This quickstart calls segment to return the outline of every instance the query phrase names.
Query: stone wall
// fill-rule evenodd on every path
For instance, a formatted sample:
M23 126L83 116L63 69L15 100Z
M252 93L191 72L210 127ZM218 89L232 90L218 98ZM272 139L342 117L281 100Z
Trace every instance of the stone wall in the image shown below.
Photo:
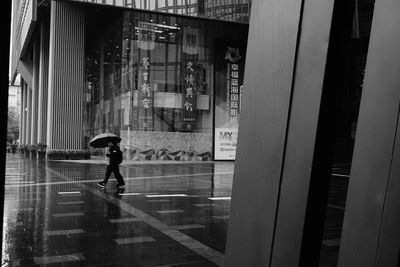
M207 161L212 160L212 133L198 133L176 132L155 132L129 131L129 141L128 138L128 131L121 131L121 136L122 140L120 146L124 154L125 159L142 160L166 160L189 161Z

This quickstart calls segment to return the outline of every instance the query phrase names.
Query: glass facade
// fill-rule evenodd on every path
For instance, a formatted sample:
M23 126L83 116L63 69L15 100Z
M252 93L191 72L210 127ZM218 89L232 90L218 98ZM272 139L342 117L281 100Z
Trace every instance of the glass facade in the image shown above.
M213 152L214 107L214 95L226 96L226 70L218 66L224 66L227 59L225 50L229 47L236 47L237 43L246 44L248 27L244 24L200 19L149 12L143 12L124 9L112 9L101 7L91 7L87 13L86 68L86 96L85 100L84 133L86 141L97 134L105 132L110 132L120 135L123 139L121 146L124 150L126 157L140 160L147 159L159 159L190 160L196 157L201 160L211 159ZM225 102L219 96L217 103ZM244 51L240 57L244 63ZM102 19L107 16L107 21Z
M87 2L108 5L112 5L137 9L155 11L178 14L182 15L204 17L227 21L232 21L237 22L248 23L250 10L251 0L73 0L76 1Z

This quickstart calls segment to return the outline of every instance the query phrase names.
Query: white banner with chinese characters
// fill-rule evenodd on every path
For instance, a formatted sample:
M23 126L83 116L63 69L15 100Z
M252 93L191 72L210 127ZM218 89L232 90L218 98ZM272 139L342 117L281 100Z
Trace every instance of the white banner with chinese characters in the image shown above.
M148 56L143 56L142 59L141 65L139 69L139 77L138 82L139 80L138 101L138 130L145 130L149 131L153 130L153 121L154 99L154 92L152 86L150 82L150 60Z
M234 160L236 156L237 138L238 133L238 129L236 128L215 128L214 143L214 156L215 160Z
M215 93L214 103L215 107L214 116L215 138L215 145L214 150L215 160L234 160L236 151L236 137L239 125L239 121L241 105L241 98L243 90L244 65L245 61L245 44L237 41L222 39L217 39L215 43L215 52L214 67ZM229 138L230 135L234 136L231 142Z
M182 125L181 130L188 131L192 131L196 129L197 125L197 88L199 83L198 78L196 71L196 67L193 62L197 62L197 59L191 60L186 57L186 60L183 61L183 65L185 69L184 74L183 90L182 105Z

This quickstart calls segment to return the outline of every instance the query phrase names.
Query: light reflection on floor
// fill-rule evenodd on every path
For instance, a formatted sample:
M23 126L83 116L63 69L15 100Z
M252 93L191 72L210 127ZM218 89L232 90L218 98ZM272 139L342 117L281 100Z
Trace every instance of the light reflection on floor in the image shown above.
M233 172L233 163L187 164L171 164L127 165L121 167L121 173L125 178L127 186L122 192L115 188L116 182L112 176L105 190L101 190L96 184L104 175L105 166L97 164L90 164L37 160L32 160L18 154L9 154L7 163L4 214L3 263L8 262L8 266L86 266L90 265L105 266L215 266L222 265L225 245L230 200L214 202L209 197L230 197Z
M112 176L104 191L95 185L104 175L105 165L56 161L32 160L20 154L8 154L6 170L5 203L4 208L2 266L160 266L222 266L225 249L226 234L229 217L231 191L234 162L167 164L127 164L121 167L121 172L125 179L127 186L123 191L115 189L116 181ZM321 266L336 266L336 258L338 250L348 182L348 170L338 167L333 169L332 183L321 255Z

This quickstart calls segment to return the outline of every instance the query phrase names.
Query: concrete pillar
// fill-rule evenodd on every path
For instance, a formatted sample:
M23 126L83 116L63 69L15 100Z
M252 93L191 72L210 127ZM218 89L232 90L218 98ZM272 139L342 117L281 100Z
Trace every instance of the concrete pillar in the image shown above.
M82 149L83 145L83 111L84 89L84 56L85 48L84 44L85 36L85 14L83 9L73 3L53 1L51 2L50 21L49 65L47 125L47 144L49 150L58 149Z
M26 144L26 120L26 107L27 101L26 103L27 96L27 92L26 85L25 81L21 78L21 115L20 134L20 144L22 145Z
M38 98L39 76L39 39L35 38L33 45L33 67L32 88L32 102L31 123L31 136L30 143L32 144L36 144L37 142L38 117Z
M26 84L27 93L27 97L26 124L25 141L27 145L31 144L31 132L32 108L32 89Z
M48 66L49 62L49 26L47 20L41 21L40 36L40 49L39 72L39 79L38 114L38 130L37 143L46 143L47 114L47 108L48 86L48 74L49 70Z

